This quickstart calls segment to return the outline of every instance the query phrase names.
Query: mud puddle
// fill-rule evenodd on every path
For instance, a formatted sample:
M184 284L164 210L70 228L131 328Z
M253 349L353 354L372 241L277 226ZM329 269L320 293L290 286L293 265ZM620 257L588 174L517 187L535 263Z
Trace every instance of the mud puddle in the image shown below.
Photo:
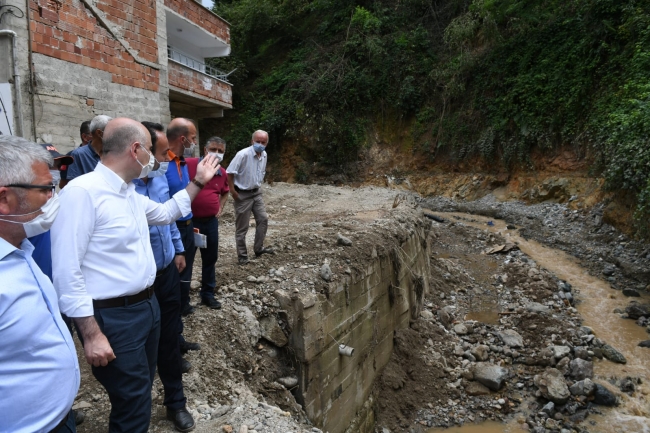
M619 318L613 311L617 308L624 309L629 302L620 291L612 289L608 283L591 275L582 267L577 259L560 250L547 247L537 242L525 239L518 235L517 231L507 229L505 222L471 214L457 213L442 213L436 212L435 215L457 222L499 234L517 244L521 251L537 262L539 266L547 269L559 278L568 282L578 291L580 303L577 308L584 321L583 325L591 327L596 335L616 347L623 353L627 360L627 364L619 365L603 360L594 364L595 380L613 391L617 391L607 380L616 377L620 378L628 376L641 378L641 382L633 396L618 392L621 402L620 406L610 409L602 408L602 414L591 417L588 422L597 421L589 431L608 433L631 432L650 432L650 403L647 397L650 392L649 380L650 372L650 358L648 350L637 346L639 341L648 339L647 332L632 320ZM501 432L514 431L516 426L493 423L488 424L470 425L444 430L464 433L481 432ZM647 302L649 298L646 294L640 301ZM429 432L443 431L437 428Z

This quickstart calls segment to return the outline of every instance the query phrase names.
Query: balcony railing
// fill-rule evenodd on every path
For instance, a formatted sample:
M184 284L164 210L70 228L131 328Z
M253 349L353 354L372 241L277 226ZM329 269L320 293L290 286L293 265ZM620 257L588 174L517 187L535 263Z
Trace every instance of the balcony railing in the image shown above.
M186 66L191 69L195 70L225 82L231 84L228 80L228 76L233 72L228 73L212 67L202 62L181 53L168 46L167 48L168 54L168 58Z

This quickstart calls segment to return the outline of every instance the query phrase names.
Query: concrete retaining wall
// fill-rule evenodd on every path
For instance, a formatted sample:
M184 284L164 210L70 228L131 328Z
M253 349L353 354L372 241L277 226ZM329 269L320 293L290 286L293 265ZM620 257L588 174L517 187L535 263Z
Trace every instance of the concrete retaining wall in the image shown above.
M330 284L329 296L319 295L291 295L281 291L275 292L291 323L290 347L300 363L298 399L313 422L329 433L343 433L353 421L357 433L372 432L374 415L368 402L374 381L388 362L393 350L393 330L407 327L410 321L418 316L423 298L429 287L429 257L425 230L418 226L403 244L384 256L375 257L362 271ZM337 341L355 349L352 357L340 356Z

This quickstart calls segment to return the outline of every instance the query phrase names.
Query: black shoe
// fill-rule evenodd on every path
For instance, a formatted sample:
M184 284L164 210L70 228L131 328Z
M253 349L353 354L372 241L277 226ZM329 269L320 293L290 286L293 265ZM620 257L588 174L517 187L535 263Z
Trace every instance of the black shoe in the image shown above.
M275 253L274 249L269 247L265 247L260 250L261 251L255 252L256 257L259 257L264 254L269 254L274 255Z
M238 259L238 264L241 265L245 265L249 263L249 261L247 257L243 256L239 256Z
M195 308L192 305L188 304L182 309L181 314L183 316L187 316L194 313L195 312Z
M197 351L201 349L201 347L199 343L195 343L184 341L180 344L180 351L182 354L186 354L187 352L191 350L193 351Z
M221 309L221 303L217 300L213 298L202 298L201 304L202 302L202 304L207 306L212 309Z
M184 374L188 372L192 367L192 364L184 358L182 358L181 366L182 374Z
M177 431L184 432L188 432L194 429L195 423L191 415L185 407L178 410L171 410L167 407L167 419L173 421L175 427Z
M73 414L75 419L75 425L77 426L81 424L85 419L85 414L83 411L79 410L73 410Z

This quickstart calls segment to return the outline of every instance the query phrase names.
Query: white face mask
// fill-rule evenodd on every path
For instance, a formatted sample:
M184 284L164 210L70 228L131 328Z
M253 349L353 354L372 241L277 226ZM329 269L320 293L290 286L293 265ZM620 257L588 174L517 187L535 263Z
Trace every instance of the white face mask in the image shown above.
M138 163L142 168L141 172L138 178L143 178L147 177L149 173L153 170L156 161L153 155L154 154L149 153L142 145L139 146L149 154L149 162L145 165L143 165L136 157L136 160Z
M224 153L210 152L208 152L208 155L211 155L215 157L219 160L219 162L223 161Z
M59 204L58 194L53 194L51 198L38 210L24 214L4 215L13 217L24 216L40 212L44 212L38 215L33 219L27 222L19 222L0 218L1 221L18 224L22 224L27 237L32 237L47 232L51 227L58 213L60 204Z
M49 170L50 173L52 177L54 186L55 185L58 185L61 179L61 175L59 170Z
M169 162L159 162L160 166L158 170L152 171L148 174L148 177L151 178L162 176L166 174L169 164Z
M194 156L194 152L196 145L195 143L191 143L190 147L184 147L183 156L186 157L192 157ZM189 141L186 137L185 140L189 142Z

